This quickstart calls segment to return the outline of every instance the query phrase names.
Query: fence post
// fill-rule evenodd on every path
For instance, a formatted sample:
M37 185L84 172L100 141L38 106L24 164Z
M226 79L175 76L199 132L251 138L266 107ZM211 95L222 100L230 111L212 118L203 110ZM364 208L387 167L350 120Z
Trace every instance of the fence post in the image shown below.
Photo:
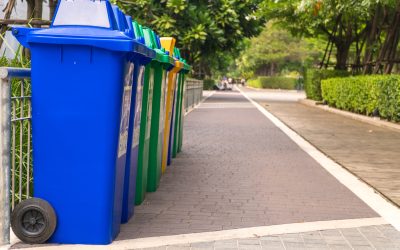
M200 100L204 99L203 98L203 92L204 86L204 82L202 79L200 89L201 94L200 92Z
M192 83L192 88L191 93L192 91L192 108L196 107L195 106L195 83L196 82Z
M8 79L8 71L5 69L0 69L0 139L0 201L0 246L7 245L10 243L10 191L9 189L10 185L10 133L11 119L10 115L11 95L11 80Z
M196 104L197 106L200 102L199 91L200 82L198 82L196 88Z

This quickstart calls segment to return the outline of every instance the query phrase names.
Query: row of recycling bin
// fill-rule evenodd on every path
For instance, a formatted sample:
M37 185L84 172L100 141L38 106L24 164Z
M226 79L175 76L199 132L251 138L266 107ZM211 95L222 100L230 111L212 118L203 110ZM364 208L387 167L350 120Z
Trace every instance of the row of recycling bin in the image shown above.
M32 127L34 179L34 197L44 200L54 208L57 222L53 233L47 237L48 242L83 244L109 244L118 235L121 223L127 223L134 213L134 206L142 203L147 192L156 192L162 174L166 167L182 148L182 142L184 81L191 67L181 57L174 38L161 38L151 29L143 27L126 15L116 6L107 1L77 0L61 0L50 29L40 29L17 27L13 28L13 33L23 46L31 49L32 85ZM13 229L19 237L32 242L36 234L22 224Z

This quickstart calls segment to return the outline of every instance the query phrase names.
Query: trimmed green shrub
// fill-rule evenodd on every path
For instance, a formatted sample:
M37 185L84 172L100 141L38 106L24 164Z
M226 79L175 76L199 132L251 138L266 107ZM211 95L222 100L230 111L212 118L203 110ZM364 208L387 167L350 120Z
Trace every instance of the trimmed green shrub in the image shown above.
M280 76L274 77L262 77L264 76L253 79L248 80L247 85L251 87L257 88L278 89L286 89L290 90L295 89L297 81L297 79L296 78L284 77Z
M377 111L382 118L395 121L400 121L400 76L396 75L372 75L370 76L361 76L341 78L334 78L323 80L321 86L323 99L331 106L341 109L362 114L370 115Z
M304 78L304 86L307 97L308 98L313 100L320 101L322 100L321 89L321 80L337 77L343 77L348 76L351 74L349 72L340 70L317 69L308 69L305 71Z
M206 90L212 90L214 85L215 85L215 80L213 79L204 79L203 82L203 89Z

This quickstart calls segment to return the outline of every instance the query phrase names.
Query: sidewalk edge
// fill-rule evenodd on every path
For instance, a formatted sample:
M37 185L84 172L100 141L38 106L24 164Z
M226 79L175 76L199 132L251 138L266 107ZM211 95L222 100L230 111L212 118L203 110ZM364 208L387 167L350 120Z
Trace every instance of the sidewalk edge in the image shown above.
M109 245L104 246L88 245L65 245L45 246L38 248L24 248L27 250L33 249L50 250L58 250L65 249L72 250L77 249L81 250L102 249L112 250L129 249L139 249L155 247L168 246L182 244L189 244L202 242L226 240L237 239L242 239L259 237L292 233L301 233L335 229L340 229L355 228L369 226L388 225L387 221L380 217L375 217L371 218L367 218L340 220L307 222L255 227L234 229L199 233L195 233L175 235L152 237L116 241Z
M356 120L380 127L382 127L386 128L400 132L400 124L396 124L385 120L383 120L377 117L376 118L367 116L338 109L330 107L327 105L319 105L315 104L318 102L308 99L302 99L298 101L298 102L304 105L317 108L326 111L336 114L340 115Z
M385 219L397 229L400 231L400 209L384 197L374 188L369 185L361 179L326 155L293 130L286 125L278 118L252 99L243 91L239 89L239 92L256 107L268 119L310 156L322 167L341 183L351 191L359 198L363 201L372 209Z
M209 95L204 97L204 95L202 99L198 104L191 108L186 112L185 112L184 116L186 116L195 109L209 98L216 93L216 91L212 91Z

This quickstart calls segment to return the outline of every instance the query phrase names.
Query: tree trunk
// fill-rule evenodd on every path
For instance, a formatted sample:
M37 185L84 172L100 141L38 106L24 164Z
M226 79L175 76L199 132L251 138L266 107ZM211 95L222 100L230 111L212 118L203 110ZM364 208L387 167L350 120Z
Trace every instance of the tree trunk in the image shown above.
M366 38L365 28L364 31L360 31L360 33L357 33L358 29L358 27L357 23L355 23L355 27L356 47L356 55L354 63L353 72L358 74L359 73L362 71L361 60L361 54L363 50L365 43L365 36Z
M376 8L375 13L371 22L369 30L369 34L367 35L366 46L363 63L364 65L363 74L368 74L372 73L372 64L371 64L373 57L373 48L377 41L379 36L378 33L378 24L379 18L381 15L381 7L379 3Z
M353 30L351 26L351 24L346 26L346 30L343 24L344 23L341 23L338 36L334 41L337 50L336 53L336 64L335 69L338 70L347 70L347 62L349 54L350 47L353 41Z
M43 0L35 0L35 1L34 18L38 19L42 19L43 5Z
M392 25L392 30L393 34L392 36L390 49L388 54L387 55L387 63L386 63L384 72L387 74L390 74L393 68L395 59L400 36L399 32L400 32L399 28L400 22L400 3L399 5L395 15Z
M35 12L35 0L27 0L27 19L29 20L33 18L34 18ZM23 48L23 54L25 58L29 60L30 58L30 50L27 48Z
M42 19L43 7L43 0L34 0L35 4L34 11L34 18L36 19L40 19L40 20ZM42 26L38 25L34 25L34 27L36 27L40 28Z
M384 70L385 74L391 74L394 64L394 60L396 59L397 49L399 41L399 31L400 30L396 29L395 35L392 43L390 48L390 52L389 52L386 65ZM399 21L398 23L397 25L399 25ZM397 27L399 26L395 26Z
M12 12L13 9L15 5L16 1L17 0L9 0L6 6L3 11L5 12L4 17L4 19L10 19ZM5 32L7 31L8 27L5 23L4 25L1 25L0 32L0 33L4 38L5 36ZM3 39L0 39L0 48L1 48L3 43Z
M396 8L396 12L389 26L388 26L385 40L383 46L382 46L374 69L374 73L378 73L382 68L383 65L386 61L386 65L384 67L385 73L390 73L393 67L393 62L396 52L399 41L399 35L400 15L400 1Z
M50 21L52 21L54 17L55 12L57 5L58 1L56 0L49 0L49 13Z
M35 0L27 0L27 18L28 20L34 18L35 2Z
M320 64L320 69L322 69L325 65L325 68L327 68L329 64L330 59L333 47L333 42L335 37L338 30L341 26L341 22L342 14L339 14L336 19L336 22L332 32L331 34L326 28L323 29L324 31L328 36L329 40L324 53L323 58ZM325 62L326 60L326 64Z
M347 61L349 53L351 43L345 42L338 42L340 43L335 43L337 49L336 58L336 64L335 69L338 70L347 70Z

